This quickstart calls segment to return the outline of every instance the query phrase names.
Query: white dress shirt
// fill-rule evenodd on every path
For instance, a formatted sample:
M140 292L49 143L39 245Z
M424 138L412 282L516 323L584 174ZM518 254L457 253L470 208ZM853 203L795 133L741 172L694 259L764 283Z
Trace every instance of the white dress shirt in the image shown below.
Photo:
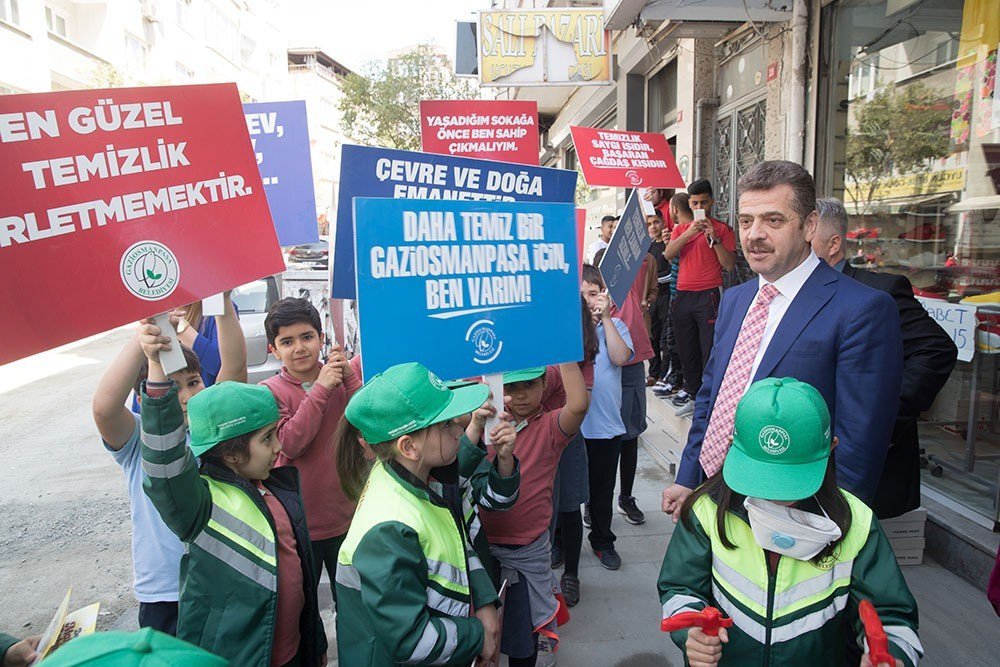
M608 247L609 243L600 238L599 238L591 244L588 248L586 256L585 256L587 263L593 264L595 263L594 259L597 252Z
M811 250L809 255L800 265L771 284L780 292L773 298L769 305L767 322L751 371L749 379L744 389L744 393L753 381L762 360L775 333L790 305L809 277L817 267L821 261ZM761 289L769 283L760 275L758 281L758 291L754 296L747 314L751 311Z

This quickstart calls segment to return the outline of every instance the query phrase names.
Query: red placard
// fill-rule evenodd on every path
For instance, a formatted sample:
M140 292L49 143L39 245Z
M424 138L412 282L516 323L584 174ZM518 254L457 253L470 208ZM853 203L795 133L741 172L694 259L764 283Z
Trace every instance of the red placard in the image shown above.
M285 270L235 83L193 86L133 88L0 96L0 177L5 193L0 199L0 306L4 321L0 334L0 364L45 350L218 293L251 280Z
M539 166L539 138L537 120L537 103L533 101L477 100L428 100L420 102L422 151L429 153L470 157Z
M571 132L585 180L589 186L675 188L685 188L685 183L676 165L666 137L661 134L623 131L581 127L571 127Z

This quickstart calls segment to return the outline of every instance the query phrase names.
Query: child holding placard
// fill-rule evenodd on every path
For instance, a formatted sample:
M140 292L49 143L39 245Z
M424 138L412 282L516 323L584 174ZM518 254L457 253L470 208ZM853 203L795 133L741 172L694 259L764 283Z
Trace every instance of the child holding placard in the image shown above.
M551 554L548 531L553 511L552 498L555 476L561 453L578 431L588 408L588 394L579 365L573 362L558 366L566 395L564 407L546 411L541 404L546 385L544 366L504 374L504 391L510 398L507 408L515 420L518 433L514 451L522 466L520 496L515 506L506 512L482 516L494 557L499 561L502 579L519 580L508 589L504 612L504 624L501 651L509 656L512 667L523 664L534 664L538 651L554 651L558 638L552 626L558 607L551 567ZM515 571L517 576L503 577L503 571Z
M178 615L178 577L183 545L167 527L142 490L144 477L140 453L140 416L124 406L131 391L138 397L149 368L139 342L139 335L155 337L165 344L169 341L155 324L143 323L136 335L130 339L99 382L93 398L93 416L104 445L124 472L130 503L135 597L139 600L139 625L175 635ZM216 317L212 327L219 332L220 356L219 379L230 380L245 377L246 351L243 335L229 293L225 293L225 315ZM191 349L182 346L186 367L170 375L170 379L176 384L179 403L186 422L187 402L205 388L198 358ZM171 318L175 326L180 313L176 310Z
M304 299L288 297L274 303L267 314L264 324L269 350L283 363L280 373L261 382L273 393L278 404L280 416L277 435L283 447L276 465L290 465L299 469L302 493L306 507L317 585L325 564L330 578L331 591L336 604L335 574L337 554L347 532L355 506L343 493L335 463L334 435L350 396L361 387L360 376L352 371L340 347L336 345L325 362L321 359L324 337L320 314L312 303Z
M184 427L184 413L177 386L165 376L158 358L166 343L147 329L139 338L150 368L142 390L142 458L145 474L144 489L168 527L188 546L181 560L180 605L177 636L229 660L230 664L256 667L302 665L313 667L325 665L327 642L319 615L309 534L295 468L273 468L281 447L276 432L280 415L274 397L266 388L234 382L220 382L192 397L186 406L191 435L189 444Z

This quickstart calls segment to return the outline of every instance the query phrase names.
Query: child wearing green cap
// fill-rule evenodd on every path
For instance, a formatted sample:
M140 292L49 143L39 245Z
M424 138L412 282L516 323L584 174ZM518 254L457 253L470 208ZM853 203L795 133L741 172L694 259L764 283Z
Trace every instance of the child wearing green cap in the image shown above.
M887 667L914 667L924 652L917 635L917 607L872 509L837 485L831 451L836 446L825 401L814 387L791 378L768 378L752 384L737 406L732 444L722 468L686 499L664 558L658 584L664 618L713 606L733 620L733 626L713 637L696 627L671 634L692 666L760 664L846 664L845 636L857 637L858 655L867 650L858 610L860 600L870 600L882 620L896 664ZM876 667L867 655L860 658L861 667Z
M396 365L373 377L350 399L336 437L337 467L347 497L358 500L357 510L338 557L336 580L338 592L337 636L339 662L352 667L406 664L467 665L478 657L490 659L498 642L497 593L468 540L458 499L446 497L452 487L435 482L435 472L456 462L463 429L459 419L481 407L488 397L488 388L478 383L450 389L420 363ZM498 447L508 449L515 436L511 425L502 421L491 434Z
M272 468L282 447L275 434L280 411L269 389L230 381L218 383L191 397L186 406L191 439L188 443L177 386L165 376L158 356L165 343L157 336L146 336L140 340L150 367L141 400L143 488L166 524L187 547L180 564L180 593L177 637L229 660L232 665L259 667L297 665L312 667L326 665L326 638L319 615L309 535L295 467Z

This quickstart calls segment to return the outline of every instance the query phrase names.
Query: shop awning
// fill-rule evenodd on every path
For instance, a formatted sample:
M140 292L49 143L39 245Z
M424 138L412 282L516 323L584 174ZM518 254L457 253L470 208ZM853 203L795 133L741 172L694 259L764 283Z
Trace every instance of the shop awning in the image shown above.
M901 199L885 200L876 201L871 203L869 214L897 214L901 212L914 213L914 209L951 198L953 193L939 193ZM844 207L850 215L859 215L864 207L860 207L852 202L847 202Z
M1000 208L1000 195L973 197L958 202L950 207L947 211L949 213L968 212L969 211Z
M790 20L792 15L792 2L776 3L771 0L702 0L694 4L690 0L619 0L606 3L605 20L605 28L611 30L621 30L634 23L636 18L646 21L709 21L744 22L748 21L779 22Z

